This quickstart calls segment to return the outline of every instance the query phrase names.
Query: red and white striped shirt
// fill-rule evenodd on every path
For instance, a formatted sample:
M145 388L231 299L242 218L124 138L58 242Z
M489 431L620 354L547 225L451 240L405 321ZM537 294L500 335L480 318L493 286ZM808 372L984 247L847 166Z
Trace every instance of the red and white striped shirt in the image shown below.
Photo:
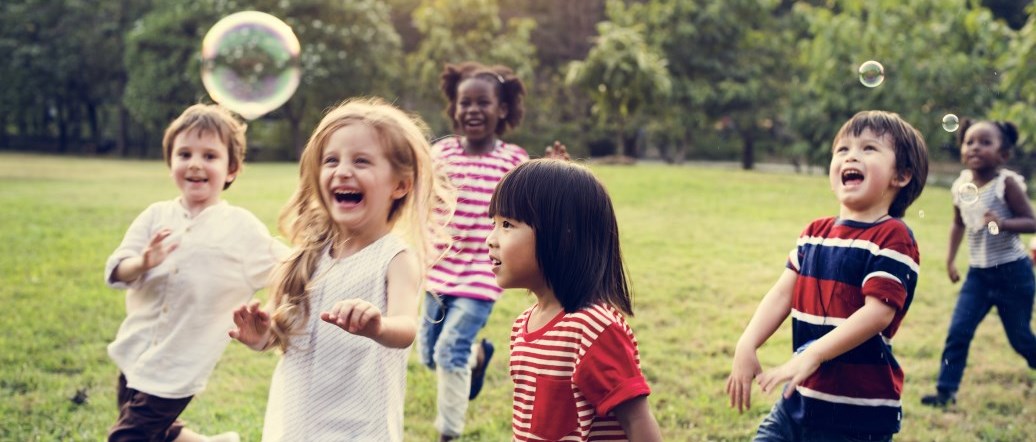
M513 415L513 440L518 441L627 441L628 437L611 411L614 407L631 399L649 394L650 389L640 369L636 339L620 312L609 306L594 305L572 313L561 312L547 324L535 331L527 331L526 324L535 307L529 308L517 318L512 328L510 351L510 374L514 384Z
M488 206L495 187L506 173L529 159L527 152L517 145L505 143L499 140L493 150L483 155L466 155L460 137L452 137L436 142L433 148L437 167L443 168L457 189L457 204L454 216L447 228L453 240L451 247L429 272L427 288L431 291L444 295L496 301L503 291L496 282L489 257L486 239L493 227L492 222L488 215Z

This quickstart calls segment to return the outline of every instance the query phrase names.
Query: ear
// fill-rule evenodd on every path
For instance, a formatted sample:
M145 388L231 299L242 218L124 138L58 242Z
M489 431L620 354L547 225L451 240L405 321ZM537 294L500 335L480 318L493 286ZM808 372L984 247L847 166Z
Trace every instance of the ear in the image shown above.
M413 179L409 177L401 180L393 190L391 196L393 200L398 200L406 196L411 190L413 186Z
M907 170L901 173L900 173L891 181L891 185L898 188L902 188L909 184L912 178L912 171Z
M237 164L231 164L228 168L228 174L226 178L226 183L232 183L236 178L236 174L238 173L239 167Z

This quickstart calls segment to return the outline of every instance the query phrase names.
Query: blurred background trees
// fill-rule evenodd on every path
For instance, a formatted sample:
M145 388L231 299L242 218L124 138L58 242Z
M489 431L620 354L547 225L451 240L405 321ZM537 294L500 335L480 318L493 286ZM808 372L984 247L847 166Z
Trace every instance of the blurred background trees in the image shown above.
M443 64L470 60L511 66L527 85L527 117L520 129L505 137L537 154L554 139L562 140L580 157L617 154L676 162L688 159L738 161L744 169L766 160L805 166L826 163L830 140L840 124L858 110L878 108L898 112L923 132L936 159L955 161L954 134L941 129L942 115L1009 119L1019 124L1024 135L1020 165L1031 174L1036 97L1036 36L1029 1L978 0L731 0L720 2L700 0L370 0L201 0L193 2L50 0L6 0L0 8L0 148L63 154L157 157L162 128L188 104L210 100L200 81L201 38L218 19L237 11L254 9L276 15L291 26L302 44L302 83L293 97L279 109L250 123L249 138L253 160L293 160L326 107L353 95L380 95L425 118L439 137L450 132L438 80ZM875 89L861 86L856 70L867 59L884 64L885 81Z

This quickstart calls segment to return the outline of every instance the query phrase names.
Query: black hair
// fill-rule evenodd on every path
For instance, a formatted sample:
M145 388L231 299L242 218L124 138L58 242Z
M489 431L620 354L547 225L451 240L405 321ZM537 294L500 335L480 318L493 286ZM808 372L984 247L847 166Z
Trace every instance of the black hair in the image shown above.
M963 144L967 129L981 122L987 122L991 124L999 130L1001 134L1001 145L1000 150L1009 157L1017 146L1019 135L1017 126L1013 122L1002 120L978 120L965 117L960 122L960 126L956 134L956 140L959 146Z
M909 183L899 190L889 208L889 215L898 218L903 217L907 208L920 196L927 181L929 163L927 146L922 134L896 113L883 111L872 110L858 112L841 127L834 139L832 147L843 137L848 135L859 136L865 129L870 129L878 136L890 135L894 144L896 164L896 172L901 178L909 171L911 178Z
M459 64L446 64L441 76L441 84L440 88L448 102L445 111L448 117L452 122L454 130L459 130L459 123L455 118L458 87L465 80L472 78L483 79L493 85L499 101L507 106L507 116L499 120L495 129L496 136L503 135L506 131L517 127L522 121L524 114L524 108L523 99L526 92L524 84L514 73L510 68L500 65L486 66L474 61L466 61Z
M596 303L605 303L632 317L632 291L627 272L622 260L617 222L611 200L603 185L588 168L568 161L549 159L537 159L523 163L505 175L497 186L489 205L489 215L506 217L529 225L535 233L536 259L545 280L566 312L571 313Z

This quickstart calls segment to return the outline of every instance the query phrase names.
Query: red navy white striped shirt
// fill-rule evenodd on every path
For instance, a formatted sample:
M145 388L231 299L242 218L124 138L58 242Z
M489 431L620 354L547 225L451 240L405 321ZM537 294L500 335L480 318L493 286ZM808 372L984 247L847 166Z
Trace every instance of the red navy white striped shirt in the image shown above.
M510 373L514 386L513 411L513 440L518 441L624 441L629 440L617 419L610 413L614 407L631 399L650 394L650 389L640 369L636 339L620 312L609 306L594 305L572 313L561 312L547 324L534 331L527 330L526 324L535 307L529 308L516 319L511 332Z
M496 301L503 291L497 284L488 253L486 239L493 227L488 211L489 202L496 186L505 174L529 158L527 152L517 145L505 143L499 140L493 150L483 155L472 155L465 153L460 137L451 137L435 143L433 150L437 167L443 168L457 190L457 204L455 213L448 227L453 242L451 247L428 273L428 290L444 295ZM446 246L439 246L439 252L443 250Z

